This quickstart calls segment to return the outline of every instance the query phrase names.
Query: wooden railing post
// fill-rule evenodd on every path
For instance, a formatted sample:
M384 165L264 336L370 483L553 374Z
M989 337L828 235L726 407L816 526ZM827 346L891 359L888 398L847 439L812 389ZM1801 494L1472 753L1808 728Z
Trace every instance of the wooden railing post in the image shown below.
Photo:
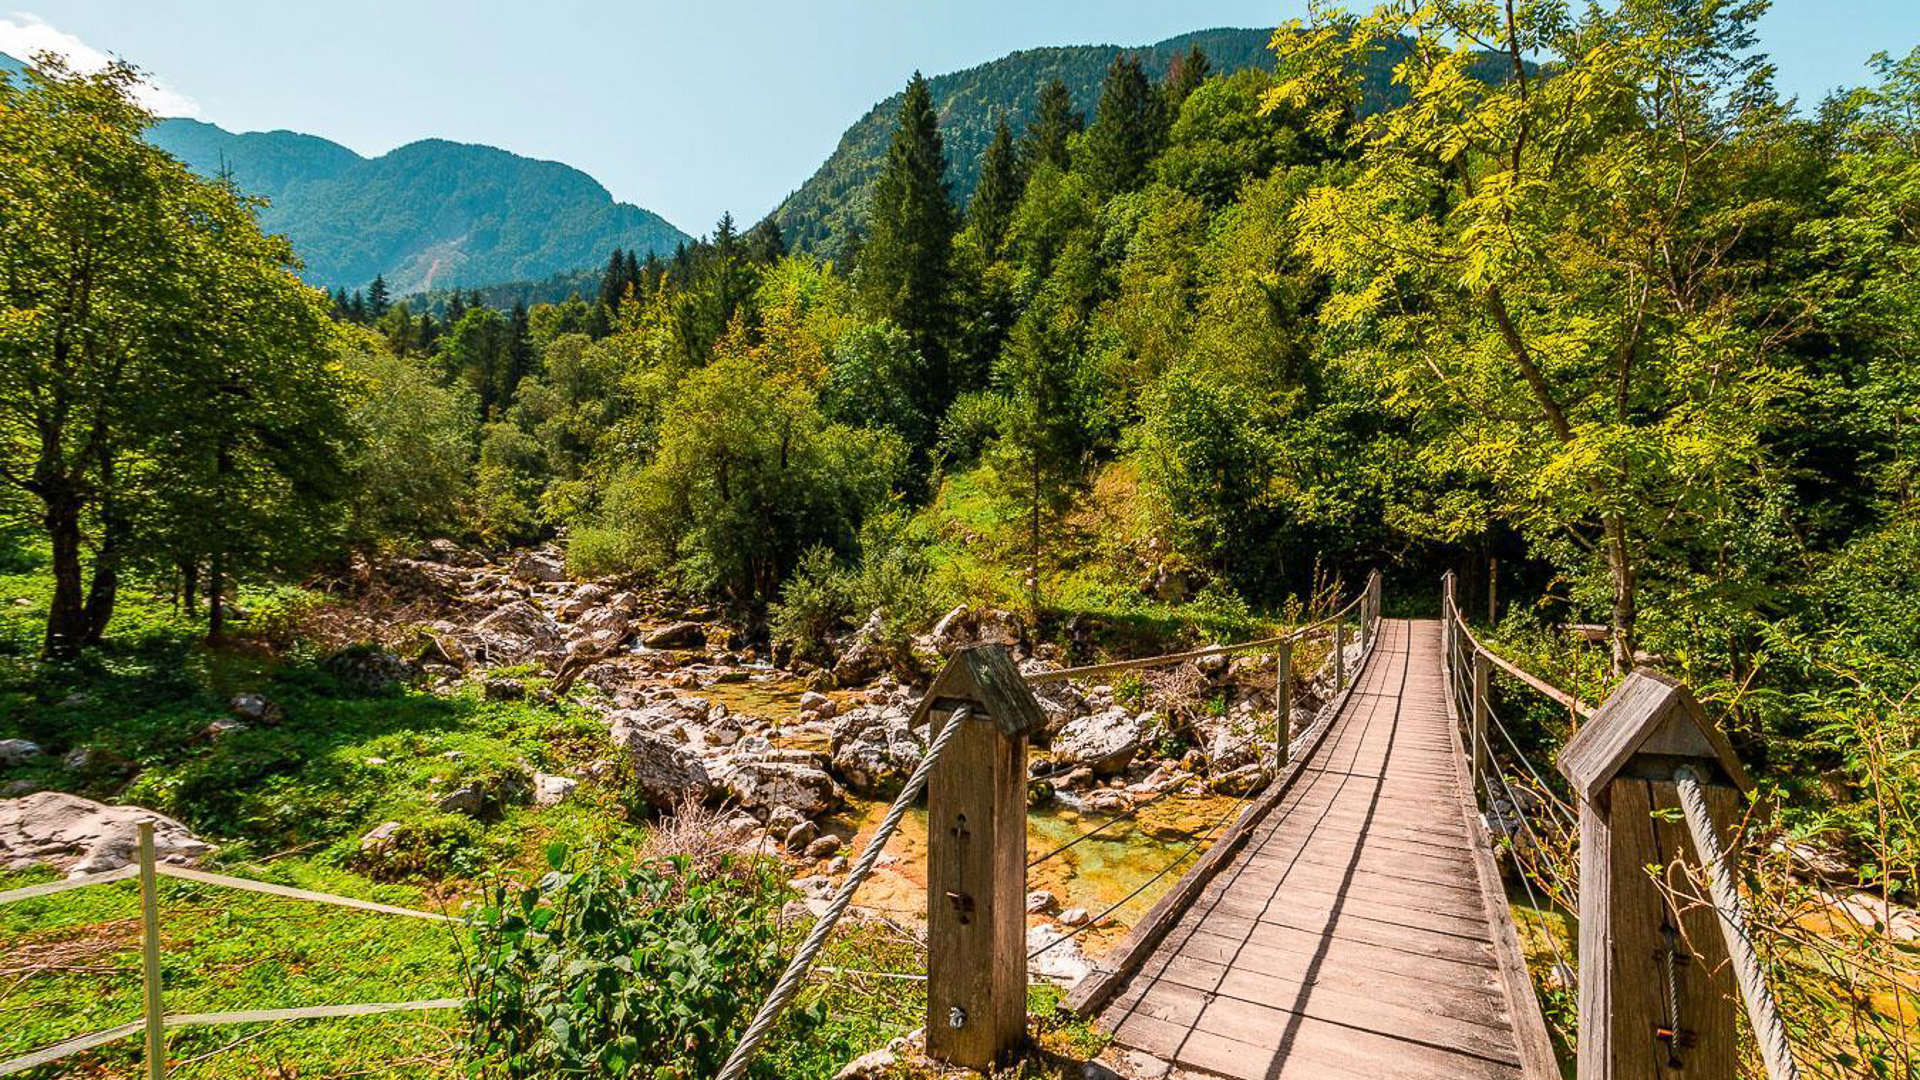
M1277 646L1275 659L1276 681L1276 745L1273 763L1273 769L1275 776L1288 763L1290 754L1292 695L1292 641L1282 641Z
M953 1065L987 1072L1023 1039L1026 1007L1025 892L1028 734L1043 724L1040 707L1004 646L991 645L956 651L923 699L916 722L926 721L930 734L964 705L972 710L931 772L928 783L928 971L926 1045L929 1056Z
M150 818L144 818L136 823L142 920L143 970L146 1076L151 1080L164 1080L166 1068L166 1052L157 888L156 852L154 836L155 822Z
M1485 773L1487 762L1487 741L1491 708L1489 697L1491 664L1486 656L1477 651L1473 654L1471 668L1472 688L1471 735L1471 780L1477 791Z
M1580 806L1579 895L1578 1080L1639 1080L1680 1077L1690 1080L1730 1080L1736 1072L1735 986L1713 906L1675 902L1646 868L1702 863L1682 816L1675 769L1684 766L1705 779L1706 802L1717 829L1729 829L1749 781L1726 741L1684 685L1644 668L1629 675L1563 749L1557 761ZM1671 883L1692 895L1693 883L1676 878Z
M1344 655L1346 639L1346 632L1343 617L1337 617L1334 626L1334 666L1335 682L1333 688L1337 695L1345 687L1345 660Z

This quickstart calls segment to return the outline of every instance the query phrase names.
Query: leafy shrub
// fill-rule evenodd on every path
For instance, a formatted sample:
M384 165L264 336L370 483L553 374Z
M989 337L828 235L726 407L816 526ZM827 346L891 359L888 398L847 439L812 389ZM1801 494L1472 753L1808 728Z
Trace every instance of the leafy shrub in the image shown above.
M472 818L456 813L432 812L403 821L378 844L358 853L354 860L357 867L376 879L391 881L413 878L437 879L470 869L483 836L483 827Z
M853 588L848 573L841 567L830 548L816 545L805 553L795 571L782 588L781 599L770 607L770 631L775 641L790 646L796 656L817 661L826 657L831 637L844 627L853 609Z
M713 1076L785 964L776 915L780 899L770 875L752 863L679 857L643 862L629 869L603 866L588 858L581 869L569 870L567 848L556 844L546 852L551 871L529 885L499 884L473 922L473 952L468 965L468 1038L481 1074L506 1078L569 1077L692 1080ZM803 1010L788 1012L784 1034L819 1024L820 1016ZM750 1075L771 1078L775 1067L764 1061Z

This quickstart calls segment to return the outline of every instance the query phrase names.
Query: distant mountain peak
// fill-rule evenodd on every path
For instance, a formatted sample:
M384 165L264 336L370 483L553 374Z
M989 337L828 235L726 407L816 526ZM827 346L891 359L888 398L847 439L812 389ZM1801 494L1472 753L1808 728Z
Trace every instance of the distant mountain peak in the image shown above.
M394 294L540 278L600 262L615 247L666 254L689 237L651 211L615 200L596 179L563 163L527 158L490 145L426 137L370 159L325 138L288 131L234 133L202 121L171 119L156 122L148 138L205 176L228 170L241 190L270 200L259 212L264 228L287 235L305 264L305 278L324 287L357 288L382 274Z

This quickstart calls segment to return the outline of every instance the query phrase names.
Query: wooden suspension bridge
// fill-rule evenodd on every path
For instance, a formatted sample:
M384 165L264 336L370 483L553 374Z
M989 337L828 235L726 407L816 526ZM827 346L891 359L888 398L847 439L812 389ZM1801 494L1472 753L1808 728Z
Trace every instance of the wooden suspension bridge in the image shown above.
M1560 1046L1577 1049L1578 1080L1733 1080L1740 1061L1738 1015L1744 1015L1770 1080L1798 1080L1797 1066L1753 949L1726 845L1748 780L1732 750L1684 686L1651 670L1631 673L1597 710L1502 659L1473 637L1445 578L1439 620L1384 619L1378 574L1339 612L1281 638L1024 676L1000 646L958 652L924 697L915 722L928 725L929 752L718 1076L738 1080L903 815L925 788L929 810L927 1053L948 1064L988 1071L1025 1039L1028 963L1066 938L1028 949L1024 896L1027 861L1028 736L1043 722L1031 685L1230 653L1272 656L1276 667L1275 725L1265 746L1272 779L1192 843L1201 855L1063 1003L1113 1036L1100 1064L1133 1080L1479 1080L1556 1080L1564 1074L1517 932L1498 851L1535 909L1568 906L1579 923L1577 956L1559 956L1552 977L1574 989L1578 1015L1560 1029ZM1492 708L1491 673L1497 669L1566 710L1577 729L1553 766L1535 767ZM1294 645L1326 639L1333 695L1304 732L1290 727ZM1578 847L1577 883L1554 871L1546 852ZM1692 898L1672 886L1690 871L1708 884Z

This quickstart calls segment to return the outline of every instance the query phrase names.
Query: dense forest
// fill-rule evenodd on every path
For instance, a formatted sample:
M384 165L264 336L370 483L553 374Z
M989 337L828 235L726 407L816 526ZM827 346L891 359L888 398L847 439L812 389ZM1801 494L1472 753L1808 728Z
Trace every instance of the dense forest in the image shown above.
M130 68L80 75L52 60L0 89L0 201L13 225L0 232L0 517L45 550L55 583L40 652L53 665L78 661L110 634L118 594L135 586L169 591L220 640L235 582L292 581L446 536L498 550L558 541L574 575L643 582L722 609L780 658L811 658L863 623L904 642L957 603L1014 610L1043 638L1080 642L1091 627L1143 626L1192 640L1245 626L1332 581L1384 570L1391 609L1431 616L1442 569L1501 580L1506 641L1540 642L1566 623L1604 627L1598 650L1542 646L1538 660L1593 697L1637 664L1655 664L1695 686L1794 827L1851 856L1888 896L1910 896L1920 855L1920 712L1920 51L1873 57L1870 83L1817 102L1782 100L1754 40L1757 6L1630 1L1595 9L1467 4L1430 21L1385 10L1281 28L1258 65L1210 55L1203 37L1170 56L1109 50L1095 97L1047 75L1031 84L914 78L782 211L746 228L729 216L673 253L616 248L585 289L558 301L449 291L401 302L380 278L358 293L314 291L233 178L202 178L147 140ZM849 147L885 132L870 185ZM942 126L964 84L969 126Z

